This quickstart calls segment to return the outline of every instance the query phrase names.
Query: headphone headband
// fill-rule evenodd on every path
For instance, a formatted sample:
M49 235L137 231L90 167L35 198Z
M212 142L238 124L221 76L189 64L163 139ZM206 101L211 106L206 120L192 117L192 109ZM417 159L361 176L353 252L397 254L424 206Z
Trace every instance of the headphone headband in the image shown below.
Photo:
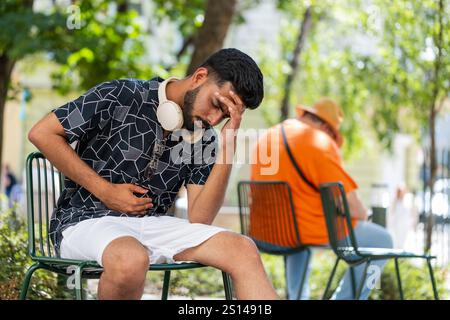
M158 93L159 104L161 104L167 101L166 90L167 84L174 81L180 80L180 78L174 77L170 77L168 78L159 84Z

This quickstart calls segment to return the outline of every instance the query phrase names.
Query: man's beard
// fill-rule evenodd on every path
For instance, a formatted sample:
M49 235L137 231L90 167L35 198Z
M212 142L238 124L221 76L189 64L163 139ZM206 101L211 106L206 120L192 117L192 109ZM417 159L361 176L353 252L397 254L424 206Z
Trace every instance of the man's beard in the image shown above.
M189 90L185 93L183 107L183 118L184 128L190 131L194 131L195 127L197 121L201 121L202 120L198 120L194 121L192 113L193 113L193 109L196 98L201 86L197 88L192 90ZM209 125L205 122L203 122L203 126L206 127ZM197 123L197 126L200 127L200 123Z

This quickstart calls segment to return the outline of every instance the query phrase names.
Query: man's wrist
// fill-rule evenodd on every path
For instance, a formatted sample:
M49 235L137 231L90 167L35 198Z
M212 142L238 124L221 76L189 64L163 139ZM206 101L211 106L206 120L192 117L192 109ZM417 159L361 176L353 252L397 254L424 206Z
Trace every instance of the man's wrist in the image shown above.
M93 192L92 192L96 198L97 197L101 202L110 192L110 188L112 185L113 184L106 180L102 178L95 184L95 185L93 188Z

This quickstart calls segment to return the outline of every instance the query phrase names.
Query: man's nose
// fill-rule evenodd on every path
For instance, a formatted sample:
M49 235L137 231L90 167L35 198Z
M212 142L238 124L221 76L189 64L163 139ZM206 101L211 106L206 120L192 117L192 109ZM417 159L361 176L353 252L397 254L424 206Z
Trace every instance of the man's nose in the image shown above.
M210 113L207 119L209 125L214 126L218 124L222 121L223 115L221 111L217 110L213 111L215 112Z

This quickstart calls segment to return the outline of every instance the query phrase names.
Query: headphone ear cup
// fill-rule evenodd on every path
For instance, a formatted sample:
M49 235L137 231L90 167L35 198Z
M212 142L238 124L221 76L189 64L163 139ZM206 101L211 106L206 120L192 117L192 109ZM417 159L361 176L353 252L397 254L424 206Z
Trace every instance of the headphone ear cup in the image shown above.
M161 102L157 109L157 118L163 128L167 131L173 131L182 128L183 124L183 114L181 108L177 104L169 100Z

